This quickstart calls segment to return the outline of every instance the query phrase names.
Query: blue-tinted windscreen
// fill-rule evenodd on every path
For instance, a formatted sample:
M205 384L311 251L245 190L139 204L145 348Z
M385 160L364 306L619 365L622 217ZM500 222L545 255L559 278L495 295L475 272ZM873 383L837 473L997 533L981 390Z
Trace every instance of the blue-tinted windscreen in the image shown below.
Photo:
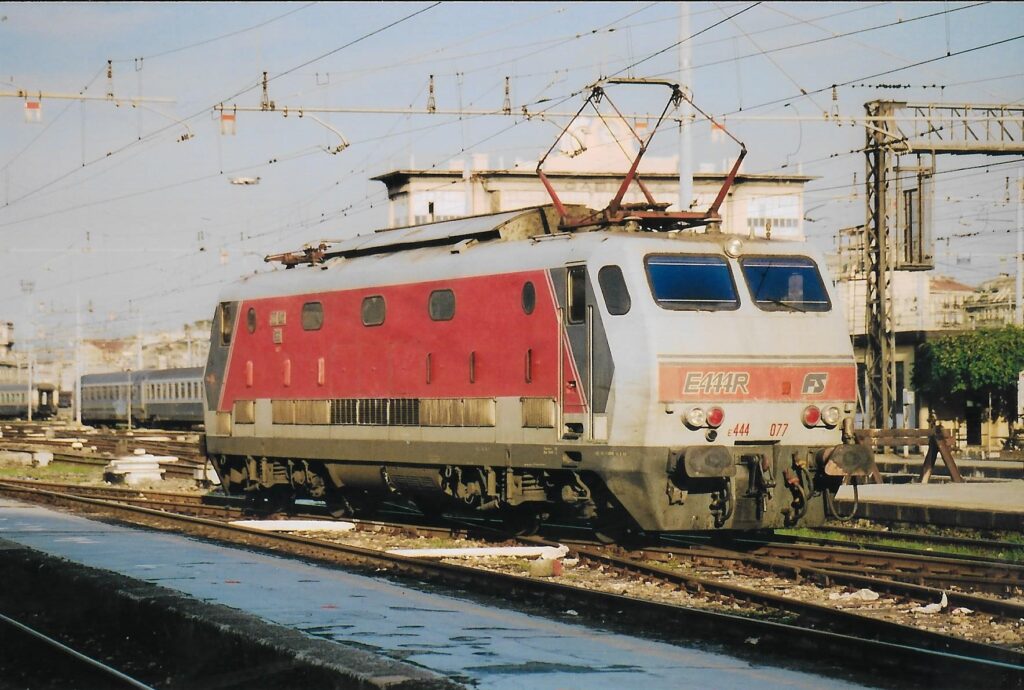
M659 306L670 309L737 309L739 303L729 266L724 258L716 256L674 256L652 256L647 259L647 271L653 295Z
M831 304L817 267L813 261L804 257L777 256L773 257L754 257L741 259L740 263L752 297L759 308L768 311L778 311L821 312L830 310Z

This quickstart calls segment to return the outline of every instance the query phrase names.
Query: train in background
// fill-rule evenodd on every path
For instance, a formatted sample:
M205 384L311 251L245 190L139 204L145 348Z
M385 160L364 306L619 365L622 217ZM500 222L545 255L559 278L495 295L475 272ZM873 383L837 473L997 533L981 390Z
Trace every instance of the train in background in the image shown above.
M203 367L157 369L82 375L81 383L82 422L89 424L127 424L130 409L132 423L141 425L189 427L201 425L203 421Z
M34 384L30 394L27 384L21 383L0 383L0 418L14 418L27 419L29 401L31 397L33 419L48 419L57 415L58 405L58 391L53 384L43 382Z

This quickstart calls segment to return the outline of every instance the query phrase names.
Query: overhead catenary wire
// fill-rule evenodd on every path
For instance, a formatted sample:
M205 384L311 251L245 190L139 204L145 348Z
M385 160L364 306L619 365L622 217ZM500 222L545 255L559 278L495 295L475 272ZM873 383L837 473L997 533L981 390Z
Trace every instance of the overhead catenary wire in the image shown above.
M213 43L240 35L269 25L318 4L317 2L308 2L298 7L259 23L240 29L213 37L148 55L131 58L124 58L114 59L113 62L120 63L134 63L138 64L145 60L152 60Z
M383 191L379 192L375 191L373 196L374 204L379 204L381 199L382 201L384 197ZM469 144L463 147L464 150L468 150L472 149L473 145ZM310 214L310 218L304 219L304 222L308 222L312 217L313 219L313 214ZM440 122L437 126L444 126ZM372 158L372 156L368 154L368 159ZM409 117L403 120L409 121ZM442 159L443 161L448 159ZM365 162L364 165L368 165ZM446 124L451 124L450 122ZM388 131L393 131L392 129ZM433 126L435 125L431 125L431 127Z
M160 127L130 142L108 152L104 155L83 163L80 167L76 167L41 185L13 200L9 200L5 206L9 206L14 203L28 198L87 167L106 160L143 142L165 132L174 127L180 122L186 122L209 113L213 106L209 106L172 124ZM369 39L387 30L412 19L441 4L440 2L435 2L430 5L415 11L376 29L372 30L329 51L268 78L268 82L286 75ZM259 83L253 83L218 101L222 103L259 88Z

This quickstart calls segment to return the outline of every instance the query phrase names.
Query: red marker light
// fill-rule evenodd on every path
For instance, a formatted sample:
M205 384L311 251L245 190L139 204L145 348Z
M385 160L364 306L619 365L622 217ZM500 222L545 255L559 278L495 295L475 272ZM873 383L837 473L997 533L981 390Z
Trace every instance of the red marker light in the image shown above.
M719 427L724 422L724 410L719 407L711 407L707 413L706 421L708 425L713 428Z
M802 414L802 418L804 425L810 428L815 426L821 421L821 413L818 407L812 405L805 408Z

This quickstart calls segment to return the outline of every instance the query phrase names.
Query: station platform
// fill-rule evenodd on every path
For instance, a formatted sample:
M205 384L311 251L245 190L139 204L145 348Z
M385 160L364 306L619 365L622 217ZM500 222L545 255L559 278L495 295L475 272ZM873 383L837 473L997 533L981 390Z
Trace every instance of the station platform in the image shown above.
M867 484L858 486L859 502L857 517L881 521L905 522L977 529L1024 531L1024 480L1005 481L914 484ZM852 486L842 486L837 496L839 511L846 513L852 508L853 490Z
M674 645L579 624L571 611L541 616L461 597L422 585L416 586L160 532L112 525L9 499L0 499L0 539L86 566L156 584L198 600L244 612L311 637L368 652L428 671L451 683L496 690L543 688L602 690L638 686L650 690L702 687L742 690L757 688L845 689L862 687L846 680L826 677L693 646Z
M957 459L957 465L963 477L968 481L982 481L996 479L1024 479L1024 459L992 457L985 459ZM900 454L876 454L876 462L883 475L905 475L918 477L925 458L919 454L912 454L905 457ZM945 465L940 461L935 464L932 476L932 482L949 480L949 472Z

